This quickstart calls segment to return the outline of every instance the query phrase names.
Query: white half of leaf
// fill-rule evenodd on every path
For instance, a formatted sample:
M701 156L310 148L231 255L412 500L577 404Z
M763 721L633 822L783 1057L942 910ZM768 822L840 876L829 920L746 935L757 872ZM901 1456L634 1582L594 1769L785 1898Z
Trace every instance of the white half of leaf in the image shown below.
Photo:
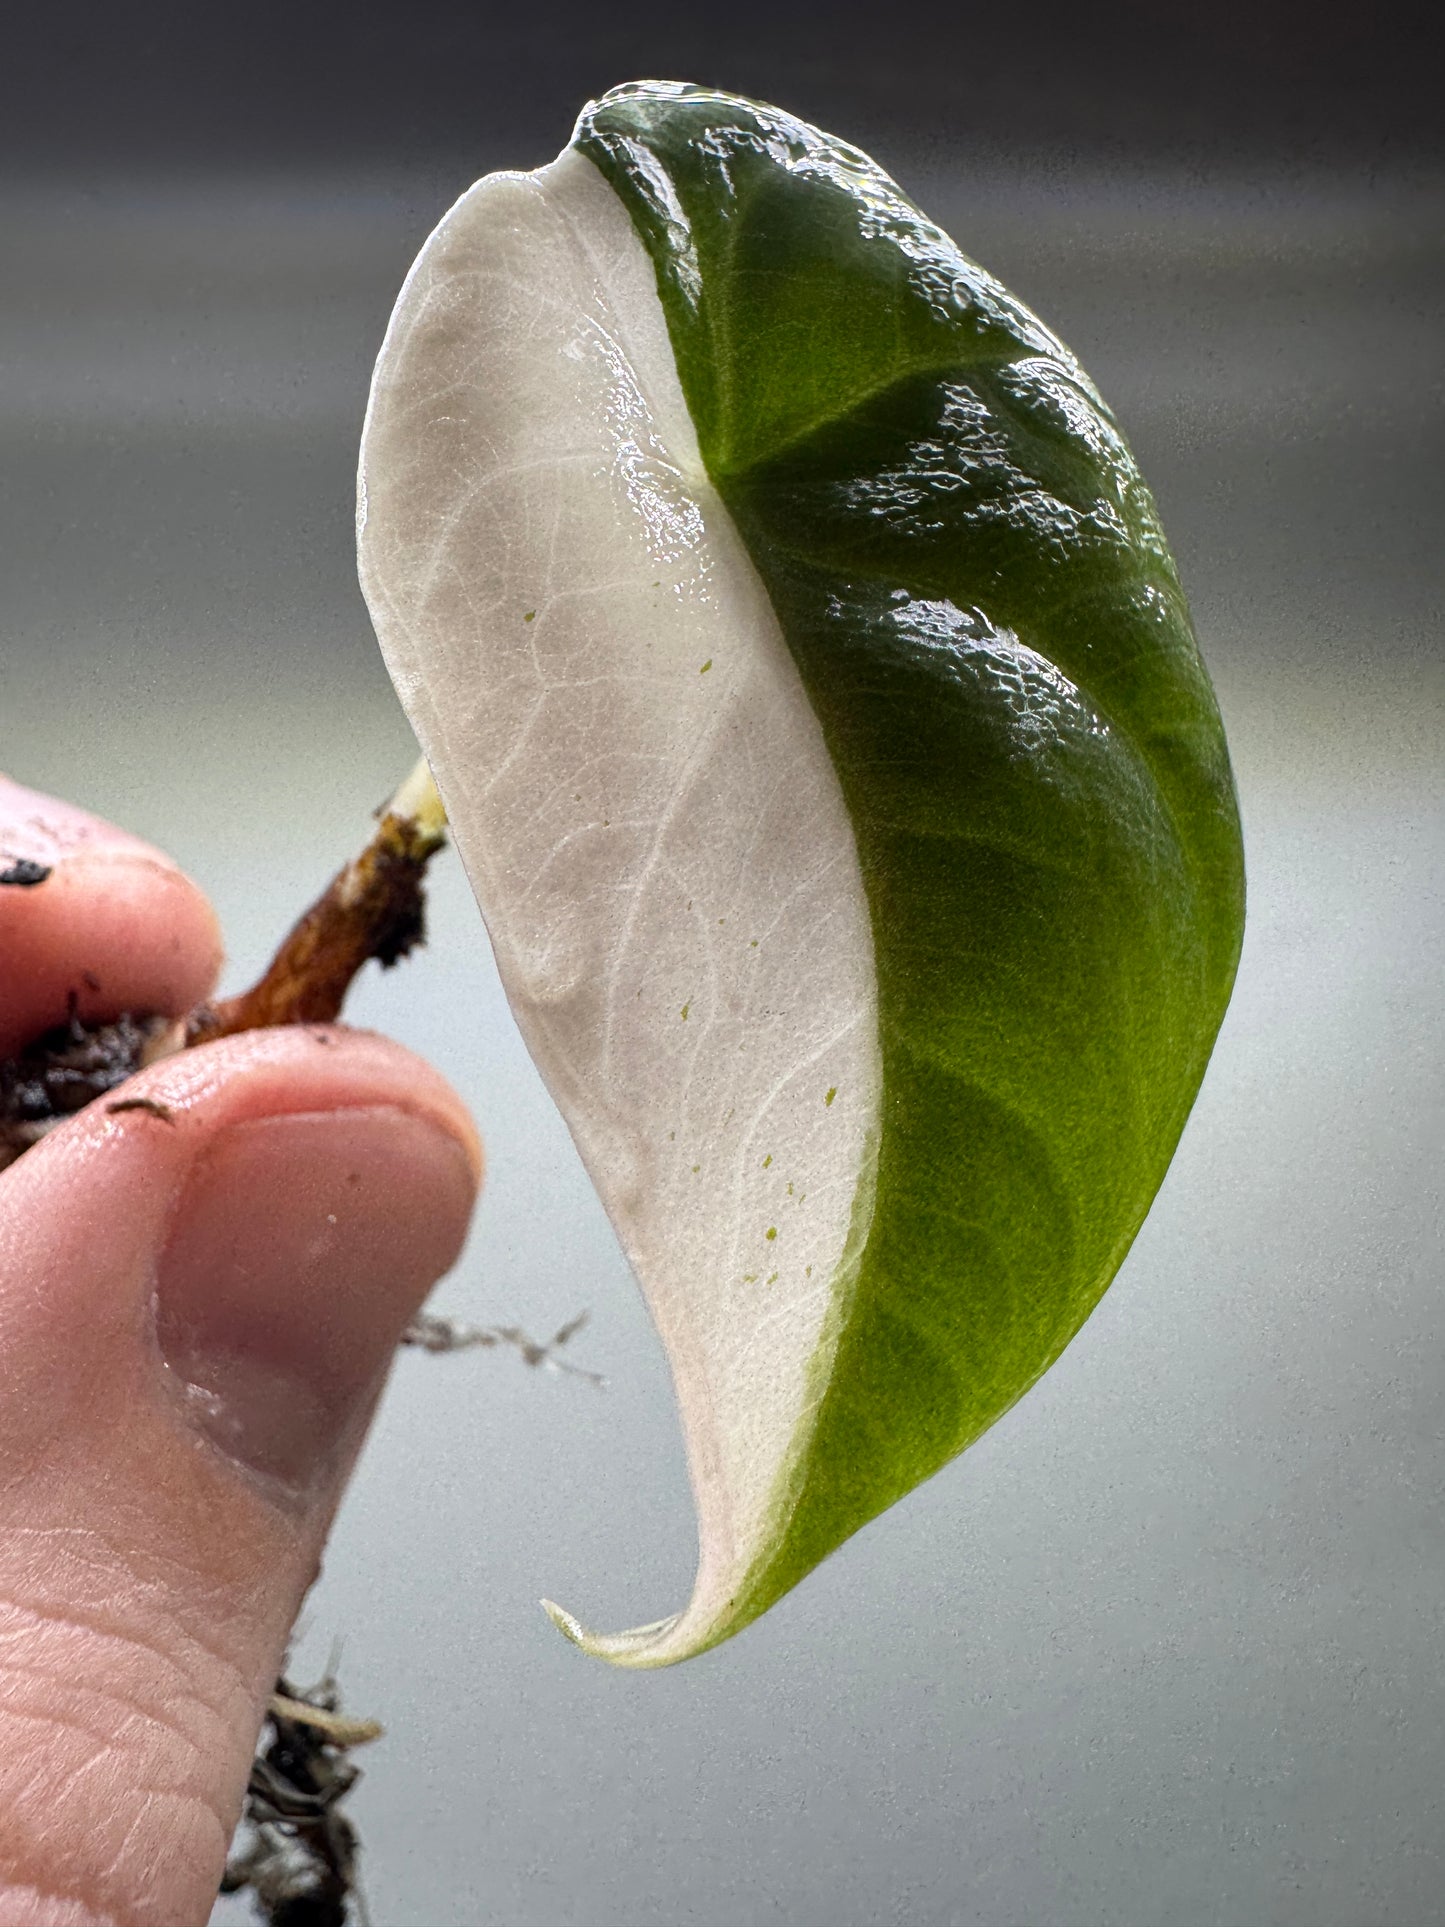
M856 1265L855 1201L871 1196L881 1086L871 932L852 828L822 735L753 564L702 466L649 260L621 203L591 163L571 150L535 174L494 174L470 189L430 237L403 288L379 359L363 438L358 513L360 577L390 670L434 771L523 1036L566 1119L641 1285L672 1364L699 1518L700 1566L688 1609L659 1625L598 1637L554 1609L559 1624L588 1649L631 1666L670 1663L718 1637L746 1576L786 1524L786 1473L805 1445L836 1335L834 1311Z

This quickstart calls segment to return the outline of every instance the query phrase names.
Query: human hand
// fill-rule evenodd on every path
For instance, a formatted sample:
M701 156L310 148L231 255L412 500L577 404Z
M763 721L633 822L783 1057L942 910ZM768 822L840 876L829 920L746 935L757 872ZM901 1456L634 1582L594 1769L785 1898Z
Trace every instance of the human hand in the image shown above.
M261 1714L402 1329L460 1249L481 1173L481 1149L460 1101L438 1075L394 1044L345 1028L299 1027L227 1038L154 1064L109 1099L147 1097L159 1110L90 1104L0 1176L0 1927L170 1926L207 1919L241 1803ZM20 857L54 866L38 886L0 885L0 1060L64 1017L72 994L88 1022L130 1011L181 1014L208 992L221 958L217 925L200 892L157 852L84 813L0 779L0 873Z

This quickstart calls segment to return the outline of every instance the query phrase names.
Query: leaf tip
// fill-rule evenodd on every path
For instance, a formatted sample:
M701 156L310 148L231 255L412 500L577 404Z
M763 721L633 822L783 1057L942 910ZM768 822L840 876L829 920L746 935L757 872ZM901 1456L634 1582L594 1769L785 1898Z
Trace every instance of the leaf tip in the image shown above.
M556 1628L572 1643L585 1650L587 1646L587 1633L576 1618L551 1600L544 1598L539 1602L543 1610Z
M704 1628L700 1634L693 1615L681 1613L618 1633L606 1634L590 1631L575 1616L548 1599L539 1602L556 1628L573 1644L588 1655L627 1669L648 1669L672 1665L704 1650L720 1636L717 1628Z

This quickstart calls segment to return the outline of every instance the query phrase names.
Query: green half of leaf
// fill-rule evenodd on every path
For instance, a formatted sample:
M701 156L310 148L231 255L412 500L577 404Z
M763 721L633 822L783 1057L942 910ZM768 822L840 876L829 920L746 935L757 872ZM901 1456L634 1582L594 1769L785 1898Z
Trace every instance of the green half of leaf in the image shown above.
M575 140L623 199L650 254L702 456L763 578L833 755L857 837L877 956L883 1084L880 1172L862 1263L779 1510L788 1523L750 1576L742 1611L756 1613L857 1527L978 1437L1052 1362L1100 1297L1144 1218L1193 1101L1233 982L1243 922L1243 871L1237 812L1222 726L1152 499L1108 410L1063 344L923 216L864 154L775 110L704 89L643 85L616 90L584 115Z

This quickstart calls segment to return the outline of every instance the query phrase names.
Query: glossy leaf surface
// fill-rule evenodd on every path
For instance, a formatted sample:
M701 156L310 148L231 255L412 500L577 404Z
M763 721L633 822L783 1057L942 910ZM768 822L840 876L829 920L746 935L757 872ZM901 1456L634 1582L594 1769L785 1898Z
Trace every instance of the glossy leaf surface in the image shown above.
M641 1071L620 1106L614 1093L620 1004L579 1008L556 1027L557 984L527 988L507 954L534 939L529 897L478 871L508 856L506 815L468 801L489 784L491 748L442 714L514 659L476 585L487 549L546 557L553 606L577 600L527 506L457 547L454 482L410 539L428 561L409 578L395 563L417 518L396 476L437 472L438 447L395 421L436 393L437 341L454 341L465 301L423 347L392 324L362 466L371 505L362 560L383 643L435 766L521 1017L653 1304L676 1371L700 1517L701 1572L680 1617L591 1648L633 1665L685 1657L760 1612L867 1519L924 1479L991 1425L1056 1358L1111 1280L1161 1180L1192 1104L1232 983L1242 924L1241 842L1221 724L1152 502L1112 417L1062 344L903 197L866 157L775 110L706 91L657 85L618 90L583 114L572 150L555 169L525 178L560 212L545 266L507 268L485 362L468 348L453 375L495 381L521 357L532 370L442 460L455 479L505 420L517 450L538 445L538 383L567 411L611 424L581 462L580 496L613 489L616 528L647 533L586 576L593 613L559 640L560 660L590 664L612 686L650 678L650 703L692 646L634 618L597 643L597 608L639 597L645 577L703 625L709 664L751 679L700 786L686 743L715 728L690 656L691 683L645 713L632 697L590 721L644 756L683 717L675 759L641 822L637 852L573 869L561 924L608 925L599 880L625 891L668 870L676 900L648 905L649 951L676 950L653 999L653 972L636 958L644 1015L626 1035ZM714 547L693 574L658 575L660 522L618 483L638 423L619 432L616 396L569 389L564 324L551 361L508 343L534 287L594 315L655 435L657 473ZM519 232L483 182L457 261L492 267ZM767 922L770 992L755 996L717 932ZM579 737L558 755L556 727L533 733L549 797L594 751ZM678 1056L679 985L711 982L685 1009L713 1042ZM690 872L674 846L709 822L722 842ZM596 194L599 175L652 274L646 291L611 210ZM732 893L717 919L693 908L726 868ZM526 860L552 862L574 830L559 821ZM647 1149L670 1129L687 1149L649 1167ZM437 603L438 554L468 593ZM590 263L568 296L563 260Z

